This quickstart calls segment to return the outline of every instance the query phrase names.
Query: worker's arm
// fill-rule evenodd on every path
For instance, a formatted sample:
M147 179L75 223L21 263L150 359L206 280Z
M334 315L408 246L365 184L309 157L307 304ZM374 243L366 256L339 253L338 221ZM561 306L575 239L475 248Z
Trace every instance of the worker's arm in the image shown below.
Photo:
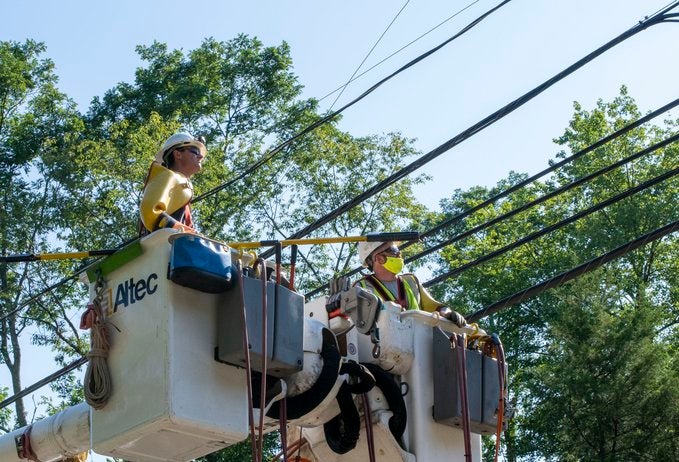
M437 301L433 297L423 285L416 279L419 290L420 302L420 308L425 311L432 312L446 306L442 303Z
M430 312L437 311L440 315L453 322L460 327L466 325L466 321L463 316L458 313L437 300L435 300L425 287L421 284L417 278L413 275L418 285L420 298L420 307L422 310Z

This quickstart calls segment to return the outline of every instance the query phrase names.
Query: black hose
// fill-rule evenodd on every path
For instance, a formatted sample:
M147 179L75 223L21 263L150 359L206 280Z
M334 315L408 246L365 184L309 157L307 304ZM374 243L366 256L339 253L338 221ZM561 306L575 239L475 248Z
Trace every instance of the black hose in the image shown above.
M375 377L368 371L364 365L355 362L355 361L350 360L345 362L340 369L340 374L347 374L355 380L351 383L349 383L349 388L352 394L361 394L366 393L374 387L376 383Z
M360 417L353 400L353 396L350 390L350 386L345 382L341 386L336 398L340 409L340 413L328 422L324 424L324 433L326 441L331 450L338 454L344 454L355 448L359 437L360 429Z
M376 385L384 395L390 410L393 414L389 421L389 428L392 434L397 441L401 438L405 430L407 422L407 411L400 387L393 378L391 374L388 373L376 364L362 363L362 365L368 369L375 379Z
M314 384L306 391L299 395L287 398L287 416L288 420L292 420L297 419L309 413L321 403L331 391L337 380L341 357L334 333L325 327L322 331L323 341L321 356L323 360L323 366L320 375ZM271 406L267 416L276 419L280 419L280 407L278 401Z

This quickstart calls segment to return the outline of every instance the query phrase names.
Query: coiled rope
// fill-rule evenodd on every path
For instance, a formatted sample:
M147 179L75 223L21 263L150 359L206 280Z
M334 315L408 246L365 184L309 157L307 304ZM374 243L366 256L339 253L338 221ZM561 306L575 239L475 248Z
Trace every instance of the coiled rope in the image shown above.
M90 329L91 333L90 341L91 345L90 351L87 356L89 360L87 366L84 379L84 394L87 403L94 409L101 409L106 405L112 393L111 375L108 366L107 359L110 346L106 316L102 307L106 286L102 275L98 274L95 290L95 297L81 317L81 329Z

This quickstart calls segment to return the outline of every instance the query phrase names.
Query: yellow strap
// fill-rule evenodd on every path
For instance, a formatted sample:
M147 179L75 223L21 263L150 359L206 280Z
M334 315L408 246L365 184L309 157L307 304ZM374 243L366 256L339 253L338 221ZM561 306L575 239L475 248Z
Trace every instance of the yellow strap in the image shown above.
M417 310L421 309L419 301L417 299L411 286L403 276L402 277L404 290L406 293L406 298L408 306L408 310L413 310L417 309Z

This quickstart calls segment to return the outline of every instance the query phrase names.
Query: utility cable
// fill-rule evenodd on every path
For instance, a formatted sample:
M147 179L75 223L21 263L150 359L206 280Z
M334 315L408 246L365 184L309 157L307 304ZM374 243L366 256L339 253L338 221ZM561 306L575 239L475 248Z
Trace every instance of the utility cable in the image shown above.
M670 178L679 173L679 166L671 170L666 172L645 182L627 190L622 193L605 200L587 209L581 211L557 223L530 234L512 243L494 251L483 255L475 260L462 265L444 273L422 284L426 287L436 284L478 265L540 237L563 227L575 221L602 209L612 204Z
M470 30L488 16L511 0L504 0L503 2L488 11L473 21L460 31L439 45L414 59L378 82L356 98L335 111L323 117L317 121L311 124L287 140L275 147L271 151L235 177L205 193L196 197L192 202L195 203L212 196L236 183L269 161L279 152L284 148L303 136L328 122L348 108L352 106L367 96L387 81L436 52L446 45Z
M72 280L81 274L85 272L90 265L88 265L78 270L74 273L62 279L56 283L49 286L38 293L29 297L29 299L22 302L18 307L6 314L0 317L0 322L4 321L10 317L20 312L24 308L28 306L33 302L37 300L44 295L50 292Z
M505 0L500 4L486 12L453 36L433 49L421 55L400 68L374 85L357 98L331 114L327 115L315 123L310 125L306 128L288 140L271 150L268 154L232 179L213 189L203 194L196 197L192 202L195 203L212 196L234 184L273 158L277 153L300 137L331 120L346 109L370 94L373 91L396 75L437 51L441 48L465 33L502 6L511 0ZM86 268L85 267L72 275L49 287L32 297L27 301L23 303L16 309L0 318L0 322L15 314L35 300L45 294L55 289L84 272ZM120 248L130 242L130 240L119 247ZM456 15L465 10L464 9L459 12Z
M662 7L652 14L651 16L661 13L666 12L672 9L679 3L674 0Z
M679 16L679 14L667 15L663 13L647 18L597 49L540 85L462 132L410 164L394 173L334 210L302 229L292 234L289 238L299 238L306 235L329 222L418 169L432 160L506 116L540 94L553 85L616 45L653 25L658 24L672 17ZM262 254L265 258L271 256L271 250Z
M645 155L653 152L679 140L679 133L678 133L656 144L609 165L579 179L562 186L534 200L461 233L447 240L441 242L421 252L411 256L404 261L407 263L419 259L432 253L479 232L480 231L529 209L574 188L590 181L595 178L624 165Z
M589 146L535 174L468 209L440 223L436 226L420 234L421 239L429 237L469 216L473 213L486 207L544 176L554 171L564 165L572 162L586 154L600 147L638 127L665 112L679 105L679 97L673 101L606 136ZM402 248L406 248L418 241L411 241L401 246Z
M19 306L10 312L0 317L0 322L1 322L16 314L44 295L67 283L85 272L93 265L107 257L102 257L82 266L69 276L66 277L46 288L34 295L30 296L28 300L23 301ZM132 237L112 250L119 250L137 239Z
M421 167L438 156L512 112L568 75L611 48L639 32L653 25L665 22L678 22L674 19L678 14L665 14L679 4L679 2L674 2L656 14L641 21L636 25L564 70L539 86L479 122L392 175L346 203L342 206L301 230L293 234L290 238L295 238L303 236L323 225ZM362 99L388 80L422 60L465 33L495 11L511 0L506 0L482 15L449 39L403 66L371 87L358 97L336 111L315 122L272 150L265 156L233 179L197 197L194 202L207 198L230 186L267 162L286 146L323 124L331 120L343 111ZM69 280L76 276L75 274L65 280ZM18 312L18 307L12 314ZM87 361L86 357L80 360ZM1 319L6 319L7 315Z
M433 27L378 62L342 85L322 97L317 99L317 102L321 102L344 88L364 75L377 67L405 49L418 41L457 16L473 6L481 0L475 0L470 3ZM278 125L282 125L282 122L276 122L265 129L270 131ZM297 110L296 115L302 114L303 110ZM259 104L262 100L256 100L255 103Z
M551 288L555 287L593 270L638 248L652 241L679 230L679 220L644 235L592 260L543 282L509 296L482 309L466 317L467 323L475 322L504 308L517 304L526 299L539 294ZM36 390L84 364L88 361L87 357L82 357L76 361L16 394L0 402L0 409L3 409L18 399ZM422 284L428 287L444 280L439 277ZM676 174L679 168L670 172Z
M57 379L88 362L88 358L84 356L50 375L10 397L0 402L0 409L3 409L17 400L48 384Z
M347 82L341 88L341 90L331 105L329 110L333 110L332 109L345 90L352 81L354 77L374 50L402 12L408 4L409 4L410 0L406 0L404 4L374 44L358 66L353 73Z
M679 97L669 103L653 111L620 129L600 139L594 143L581 150L522 181L502 191L440 223L428 230L420 233L420 240L431 236L471 215L475 212L493 204L503 198L546 175L619 137L679 105ZM305 294L305 298L309 299L327 289L329 285L325 284ZM362 267L357 267L342 276L349 277L361 271ZM401 250L406 248L418 241L409 241L401 244ZM427 254L419 254L419 256L406 259L409 263Z
M334 113L327 116L323 120L311 125L291 139L275 148L266 157L270 158L284 147L295 139L303 135L316 128L323 123L329 120L351 105L358 101L378 87L380 85L392 77L423 59L466 32L486 17L511 0L505 0L502 3L488 11L468 25L461 31L443 43L412 61L379 82L369 89L362 95ZM644 27L633 32L630 36L649 26L665 21L672 22L668 18L677 16L676 14L672 15L665 15L666 12L674 8L679 2L675 1L643 21L640 21L638 27L644 25ZM236 178L202 195L194 199L194 203L211 196L215 194L220 190L226 188L257 168L269 159L262 159L249 168ZM83 272L84 268L76 273L53 285L33 297L12 312L0 318L1 321L18 312L22 308L37 298L67 282ZM608 49L628 37L621 39L618 37L602 48L608 46ZM598 53L601 48L594 52L600 55L604 50ZM433 151L428 154L429 156L435 152ZM579 62L570 67L576 66ZM471 4L466 7L467 9ZM552 80L557 77L556 75Z
M317 100L321 102L335 93L341 90L349 84L358 79L394 56L421 39L471 7L481 0L474 0L466 6L461 9L438 24L403 46L364 71L354 77L345 84L338 87Z
M634 250L649 243L679 230L679 221L675 221L671 223L641 236L613 250L574 268L542 282L500 300L485 307L473 313L466 317L467 322L472 323L497 312L503 309L522 302L528 298L538 295L552 288L556 287L584 274L590 272L611 261L621 257Z

